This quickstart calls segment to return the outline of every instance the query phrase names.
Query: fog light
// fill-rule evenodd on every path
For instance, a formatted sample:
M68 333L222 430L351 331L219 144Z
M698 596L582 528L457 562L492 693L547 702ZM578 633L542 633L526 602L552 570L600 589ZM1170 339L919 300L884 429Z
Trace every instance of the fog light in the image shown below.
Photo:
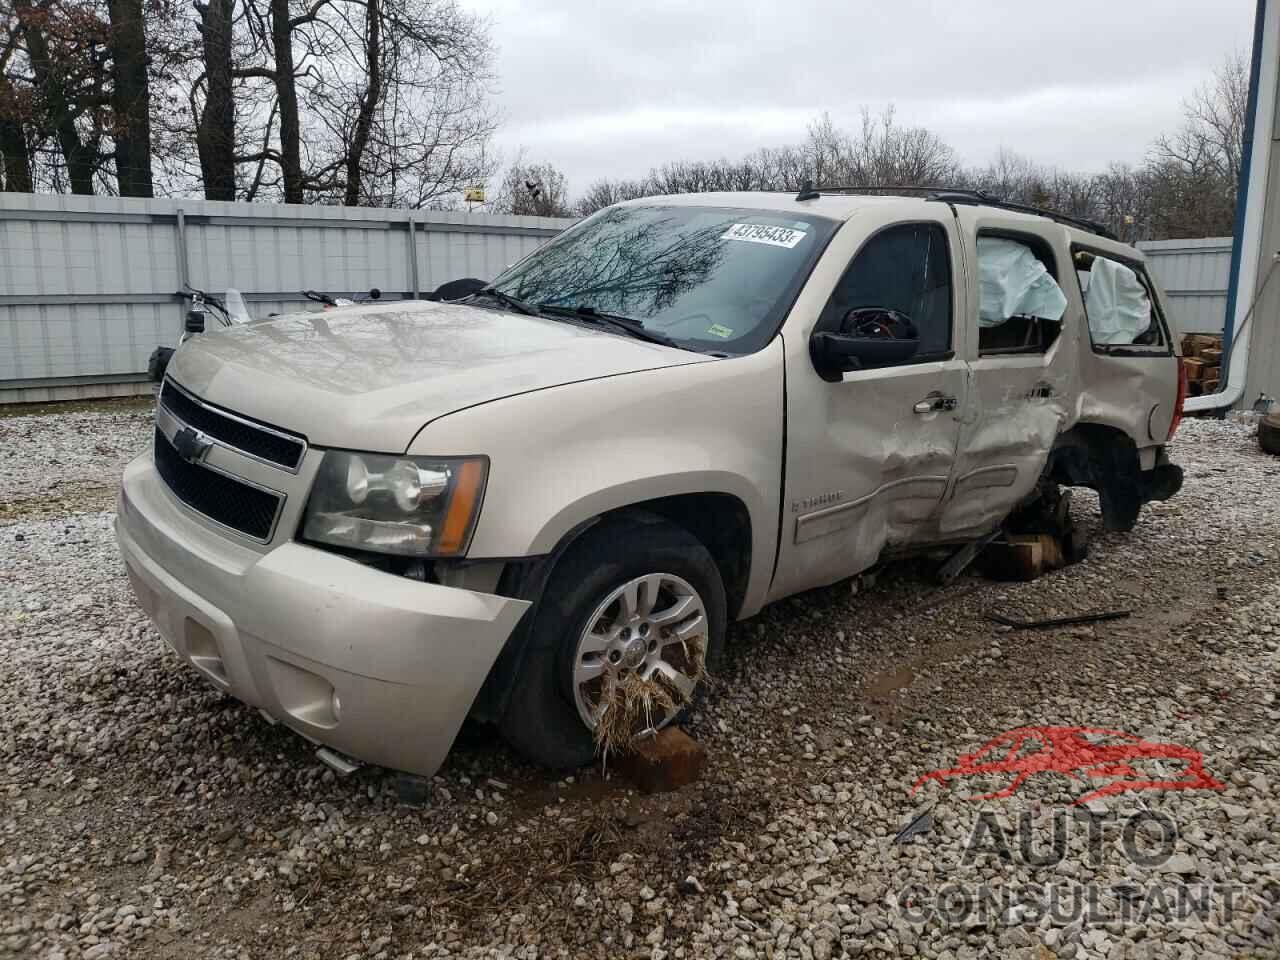
M339 695L336 690L335 690L332 696L331 706L334 719L336 721L340 720L342 706Z

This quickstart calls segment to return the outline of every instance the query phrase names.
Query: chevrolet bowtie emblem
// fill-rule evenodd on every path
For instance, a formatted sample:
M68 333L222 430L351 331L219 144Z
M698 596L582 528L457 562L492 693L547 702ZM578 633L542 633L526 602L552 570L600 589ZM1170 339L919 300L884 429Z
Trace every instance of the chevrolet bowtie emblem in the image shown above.
M203 460L214 443L210 438L201 432L190 427L184 426L173 435L172 442L173 446L181 458L189 463L197 463Z

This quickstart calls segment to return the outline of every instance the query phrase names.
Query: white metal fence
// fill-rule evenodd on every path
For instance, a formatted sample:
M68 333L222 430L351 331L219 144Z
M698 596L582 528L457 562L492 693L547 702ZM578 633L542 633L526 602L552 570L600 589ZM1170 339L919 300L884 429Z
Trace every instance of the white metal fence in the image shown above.
M212 202L199 200L151 200L0 193L0 403L128 394L144 391L146 361L155 346L177 342L186 306L178 294L184 283L217 294L232 286L242 291L254 315L293 310L307 304L299 291L312 288L347 297L377 286L388 300L415 296L464 275L488 279L573 221L439 212ZM1230 237L1142 242L1151 270L1167 293L1177 332L1222 332L1231 246Z
M1228 237L1138 242L1137 246L1144 251L1150 270L1165 293L1168 300L1173 322L1179 334L1192 333L1221 334L1224 329L1232 239Z
M297 309L307 303L300 290L311 288L346 297L378 287L389 300L425 294L447 280L468 276L488 279L573 222L568 220L418 211L0 193L0 403L130 394L144 391L147 359L156 345L177 343L186 307L178 292L186 284L220 295L228 286L241 290L253 315Z

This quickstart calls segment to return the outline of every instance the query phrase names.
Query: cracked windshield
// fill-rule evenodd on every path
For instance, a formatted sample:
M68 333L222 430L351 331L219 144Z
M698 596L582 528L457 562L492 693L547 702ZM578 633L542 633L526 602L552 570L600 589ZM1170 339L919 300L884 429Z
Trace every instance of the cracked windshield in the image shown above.
M600 312L625 316L690 348L718 352L743 353L758 349L771 339L779 321L837 224L825 218L745 209L680 206L622 207L606 208L503 274L494 284L498 290L532 304L571 308L587 306Z

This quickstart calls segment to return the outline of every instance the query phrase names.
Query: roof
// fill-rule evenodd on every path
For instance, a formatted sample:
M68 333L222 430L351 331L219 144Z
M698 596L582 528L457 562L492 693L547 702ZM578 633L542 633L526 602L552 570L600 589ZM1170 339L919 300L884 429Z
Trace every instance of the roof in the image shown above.
M834 220L846 220L872 205L886 205L901 204L917 211L924 202L921 198L893 196L853 196L845 194L824 194L813 200L797 202L795 192L767 192L745 191L741 192L712 192L651 196L628 201L623 205L648 205L657 203L681 206L709 206L775 210L821 216Z
M872 207L881 211L897 206L905 219L935 213L945 198L931 199L926 196L880 195L828 192L809 200L797 201L795 192L714 192L653 196L627 201L625 205L642 205L658 203L683 206L711 206L783 211L821 216L834 220L844 221ZM1109 249L1133 259L1143 259L1141 253L1131 246L1043 214L1010 209L997 204L968 201L965 205L984 209L1008 218L1042 225L1053 224L1064 230L1072 242L1079 242L1104 250Z

